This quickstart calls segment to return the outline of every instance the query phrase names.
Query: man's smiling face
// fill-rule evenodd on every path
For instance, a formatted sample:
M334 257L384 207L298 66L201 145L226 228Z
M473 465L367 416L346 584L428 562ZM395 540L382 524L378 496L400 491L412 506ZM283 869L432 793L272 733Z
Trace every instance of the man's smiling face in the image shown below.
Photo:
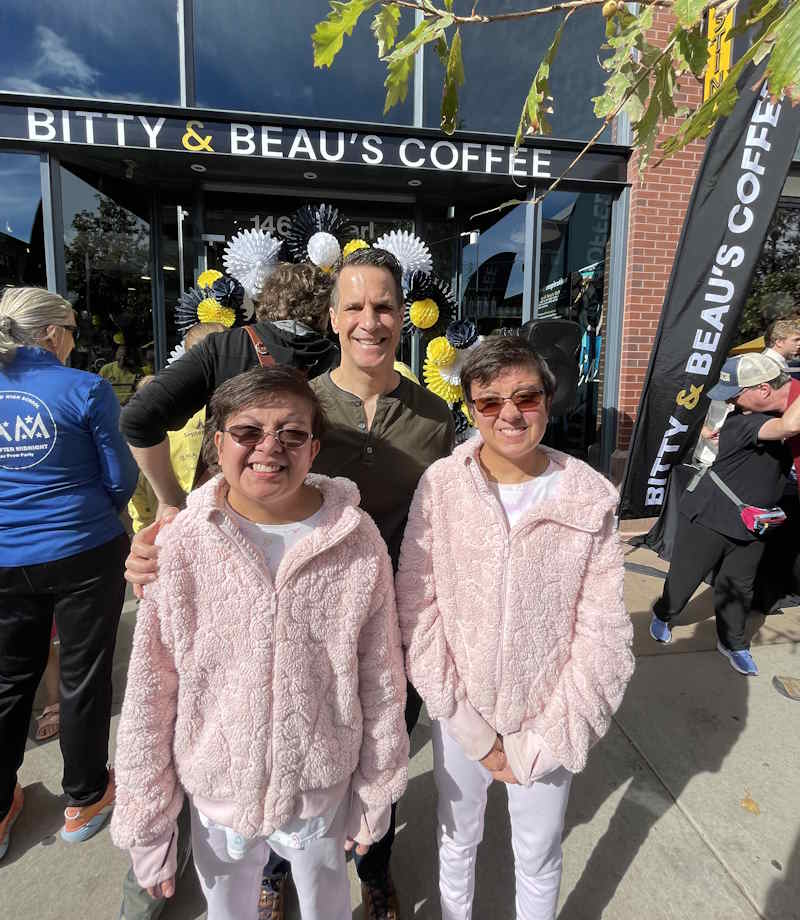
M403 304L393 276L387 269L369 265L355 265L342 268L337 285L337 306L330 311L332 328L339 335L343 368L348 366L367 372L393 365L402 330Z

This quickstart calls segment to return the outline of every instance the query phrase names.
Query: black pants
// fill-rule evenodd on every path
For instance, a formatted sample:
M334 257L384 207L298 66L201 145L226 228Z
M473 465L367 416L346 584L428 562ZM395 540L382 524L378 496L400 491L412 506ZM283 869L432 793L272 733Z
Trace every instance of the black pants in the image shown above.
M367 854L360 856L355 854L356 867L359 878L364 882L379 881L389 872L390 857L395 835L396 817L396 804L392 804L389 828L381 840L371 846ZM405 712L405 719L409 736L417 723L422 705L422 700L412 685L407 682L407 698ZM286 874L291 870L289 862L273 855L264 870L265 876L274 877Z
M738 541L719 534L687 518L681 513L670 567L662 595L655 603L654 610L657 617L665 622L670 622L677 618L707 574L714 571L713 597L718 638L725 647L732 650L746 649L745 626L750 611L756 572L766 545L760 541Z
M125 590L124 561L129 549L129 538L124 534L98 547L57 561L30 566L0 567L0 821L10 809L18 771L22 763L35 694L47 662L53 617L60 641L60 744L64 762L63 787L69 806L86 806L101 799L108 782L107 765L112 693L111 680L113 654Z

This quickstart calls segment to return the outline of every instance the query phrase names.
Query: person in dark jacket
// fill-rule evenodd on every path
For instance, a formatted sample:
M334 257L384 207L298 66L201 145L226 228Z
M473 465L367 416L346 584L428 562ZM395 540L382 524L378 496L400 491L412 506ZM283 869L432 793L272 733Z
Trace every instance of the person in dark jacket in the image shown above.
M47 661L53 619L61 641L60 740L64 763L63 787L68 803L62 837L69 842L87 840L101 827L114 804L114 780L107 768L110 719L112 658L124 596L123 568L129 542L118 516L136 487L137 468L118 430L119 406L111 385L96 375L63 366L75 344L76 320L71 305L59 296L37 288L7 288L0 300L0 615L0 859L8 849L10 829L23 807L23 794L16 777L23 758L35 693Z
M153 487L160 508L183 505L185 495L177 481L171 466L167 431L181 429L191 416L206 405L217 386L234 376L259 365L259 359L246 328L239 327L211 335L164 370L145 388L138 392L122 411L121 428L141 469ZM326 337L330 288L329 279L316 266L306 264L280 264L266 282L256 311L257 321L253 328L275 362L302 370L310 380L338 364L338 348Z

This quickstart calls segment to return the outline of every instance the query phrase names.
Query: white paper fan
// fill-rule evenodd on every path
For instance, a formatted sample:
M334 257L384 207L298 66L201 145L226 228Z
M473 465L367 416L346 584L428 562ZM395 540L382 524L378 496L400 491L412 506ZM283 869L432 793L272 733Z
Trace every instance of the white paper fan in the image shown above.
M180 343L174 347L171 352L167 359L166 363L167 367L176 361L185 354L185 348L183 344L184 343Z
M326 231L318 231L310 237L307 247L308 257L311 262L326 272L341 258L341 247L336 237Z
M414 271L421 271L429 273L432 271L432 258L429 248L419 237L407 231L400 231L394 230L381 236L374 244L376 248L380 248L388 251L396 257L403 271L403 284L406 288L411 275Z
M274 237L268 231L258 230L244 230L233 236L227 245L223 255L223 263L226 271L240 282L250 298L257 299L267 278L275 268L282 242Z

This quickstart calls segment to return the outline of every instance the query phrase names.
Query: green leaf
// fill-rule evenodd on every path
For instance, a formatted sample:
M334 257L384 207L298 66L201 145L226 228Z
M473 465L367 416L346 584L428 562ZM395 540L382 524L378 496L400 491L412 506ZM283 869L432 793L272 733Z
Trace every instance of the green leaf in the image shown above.
M383 58L391 50L397 37L402 8L390 5L381 8L372 21L371 28L376 39L378 48L378 57Z
M414 54L427 43L436 42L442 38L446 27L453 22L453 16L444 16L437 19L424 19L402 39L385 59L387 63L387 76L384 82L386 93L384 115L396 104L405 100L407 96L409 79L413 71Z
M445 35L440 35L434 46L438 57L443 67L446 68L447 66L449 54L449 48Z
M331 10L325 20L317 23L312 38L314 53L314 67L330 67L342 47L344 36L351 34L361 15L375 5L378 0L331 0Z
M688 29L692 27L699 22L705 8L706 4L705 0L676 0L672 7L672 9L681 27Z
M788 10L782 22L772 27L771 34L774 45L766 71L766 76L772 94L777 95L783 91L795 103L800 102L800 4L794 3Z
M445 6L449 13L453 11L453 0L445 0Z
M441 111L441 129L448 134L452 134L456 127L456 117L458 109L458 90L463 85L465 77L462 58L460 29L457 28L451 42L444 83Z
M639 162L639 172L643 172L652 153L658 133L661 109L659 96L653 91L649 98L649 102L643 116L634 126L634 144L639 150L640 157Z
M571 9L564 18L556 32L550 45L535 74L527 97L524 103L514 143L515 149L519 147L528 128L539 134L550 133L551 128L545 116L545 112L549 109L550 95L549 79L550 71L561 41L566 23L572 13Z
M675 30L676 40L673 52L673 58L681 72L689 71L698 78L702 77L708 62L708 41L702 30L702 26L697 26L690 30Z

